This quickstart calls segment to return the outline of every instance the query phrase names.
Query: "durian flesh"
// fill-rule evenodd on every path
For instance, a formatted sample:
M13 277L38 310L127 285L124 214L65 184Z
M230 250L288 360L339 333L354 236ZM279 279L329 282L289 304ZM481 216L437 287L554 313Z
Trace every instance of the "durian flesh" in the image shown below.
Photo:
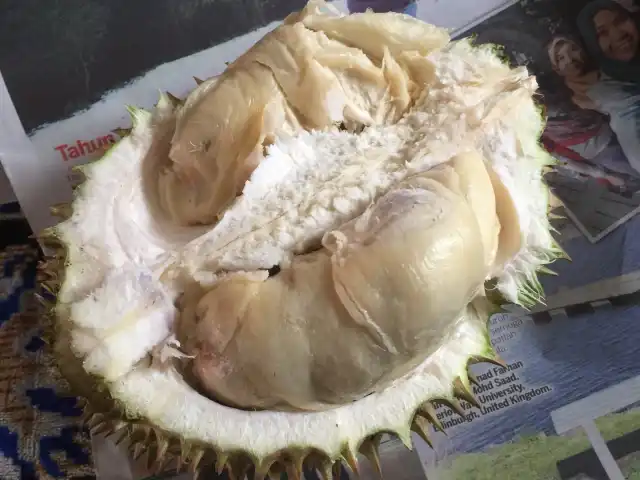
M99 409L114 408L123 419L157 429L156 454L165 455L159 439L171 439L200 461L204 452L215 452L220 468L238 454L254 463L260 475L276 464L317 460L319 469L344 459L351 462L358 450L369 450L378 432L392 432L408 444L411 428L424 433L432 401L452 402L469 394L468 364L480 360L495 361L486 326L496 291L509 302L529 306L542 298L536 273L561 253L551 237L547 216L549 199L541 174L550 159L537 142L544 122L534 100L536 84L524 68L513 69L503 63L492 48L472 46L468 40L450 42L446 32L399 13L339 15L314 0L227 68L221 76L202 83L182 103L164 94L152 112L132 108L133 131L101 160L81 168L87 180L77 189L70 217L46 233L63 243L65 259L44 266L59 286L54 312L58 361L72 384L91 392L91 386L103 386L105 393L85 393ZM273 265L282 271L269 277Z

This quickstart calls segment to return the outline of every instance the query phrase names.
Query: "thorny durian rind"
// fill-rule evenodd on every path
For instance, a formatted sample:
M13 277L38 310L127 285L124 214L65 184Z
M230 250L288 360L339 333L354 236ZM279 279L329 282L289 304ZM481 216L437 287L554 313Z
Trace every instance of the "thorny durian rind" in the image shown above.
M62 244L42 268L47 278L42 287L58 295L54 311L55 351L62 370L96 413L91 421L95 430L133 436L138 455L146 444L160 467L166 454L198 466L210 461L237 470L254 463L259 473L276 472L282 464L300 470L303 460L329 475L336 462L344 461L354 468L358 450L375 460L375 446L380 433L393 433L409 446L411 430L428 439L425 421L437 424L430 401L457 406L456 397L472 401L468 364L477 361L498 361L489 342L486 321L495 307L485 296L497 297L528 307L543 299L536 273L563 253L551 237L548 217L549 198L541 173L551 161L537 141L544 122L533 99L536 85L525 69L509 69L489 47L475 47L465 40L449 43L445 32L403 15L370 13L345 17L320 12L322 2L312 1L303 13L290 16L282 27L228 67L223 76L200 83L184 102L164 93L152 112L130 107L133 131L98 161L80 168L87 180L76 189L73 209L56 208L66 220L43 235ZM149 357L162 344L173 343L169 351L180 356L175 339L191 340L176 324L176 304L225 280L219 272L265 270L277 263L294 272L298 261L328 233L339 229L410 177L430 172L472 151L485 160L501 228L495 239L511 254L497 262L500 247L486 256L487 278L439 338L440 343L411 371L354 401L309 411L242 410L223 405L201 394L183 375L179 360L159 368ZM444 184L461 210L474 212L490 244L489 220L473 197L474 179L464 188L464 168ZM288 67L302 74L281 49L293 40L300 40L307 84L285 82ZM359 83L342 73L327 81L327 68L343 72L355 67L368 82L367 96L349 97ZM280 197L306 206L306 213L296 216L272 202ZM236 143L241 125L250 125L258 117L260 127L243 131L253 139L249 150ZM201 126L217 118L230 122L231 134L223 128L212 135ZM343 44L355 63L343 66L340 54ZM327 100L313 106L313 115L304 115L305 102ZM261 116L242 109L264 102ZM350 192L352 203L339 201L336 192ZM363 147L368 154L357 159Z

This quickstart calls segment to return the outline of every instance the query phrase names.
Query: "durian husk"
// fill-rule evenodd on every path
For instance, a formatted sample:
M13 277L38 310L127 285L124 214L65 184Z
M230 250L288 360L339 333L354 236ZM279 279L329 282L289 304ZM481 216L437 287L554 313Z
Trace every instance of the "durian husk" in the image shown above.
M77 406L83 410L82 422L92 435L101 435L124 447L135 461L144 460L151 473L159 473L171 468L181 472L189 471L197 477L204 471L226 472L231 479L256 478L278 478L285 471L290 479L302 478L304 470L315 469L323 480L339 478L341 464L358 475L360 457L370 462L375 472L382 478L379 450L382 437L386 434L396 437L409 449L413 448L410 432L414 432L431 447L433 432L445 432L436 414L436 407L446 405L461 417L466 415L460 401L480 406L471 388L476 379L470 370L472 365L486 362L501 366L506 365L489 346L485 355L469 358L466 374L457 378L453 385L451 398L429 398L416 409L409 429L402 432L378 432L364 439L356 450L345 448L339 458L330 458L317 451L294 447L258 464L244 452L228 452L211 445L189 442L140 419L131 419L112 397L101 380L90 375L85 371L80 360L71 351L63 327L57 323L54 311L56 294L60 286L65 264L65 247L47 232L39 239L51 252L38 264L40 293L36 295L41 304L44 329L43 338L50 349L60 372L69 383L72 394L77 397ZM52 213L64 219L69 217L71 211L68 205L52 207Z
M471 386L476 382L470 366L480 363L489 363L505 367L504 363L493 349L487 331L486 350L482 355L469 358L466 372L457 378L451 388L451 396L446 398L429 398L417 407L407 428L400 431L375 432L362 440L357 448L345 447L338 458L330 458L321 452L293 446L269 458L253 459L243 451L226 451L213 445L187 441L161 429L149 422L139 419L128 418L124 409L111 396L102 380L87 374L80 360L71 352L63 325L58 324L55 313L55 297L64 280L67 253L65 245L56 237L55 228L50 228L37 237L47 253L38 266L39 293L35 294L41 303L44 328L43 338L51 350L59 370L69 383L73 394L78 398L78 405L83 411L82 419L92 435L104 435L126 448L134 460L144 459L150 471L157 473L173 468L180 472L189 471L197 478L202 472L214 469L218 472L226 471L230 479L256 478L279 478L285 471L290 479L302 478L303 470L315 469L324 480L339 478L341 464L355 474L359 473L359 457L363 457L372 464L374 470L382 478L379 451L381 439L386 434L396 437L409 449L413 449L411 431L431 446L433 432L445 432L436 415L436 408L443 405L449 407L458 415L465 416L460 400L479 407ZM507 302L491 284L486 284L488 299L493 305L490 314L498 313ZM64 220L71 217L73 203L51 206L51 214ZM162 98L175 106L185 104L180 98L166 92ZM117 133L122 139L131 133L131 128L117 128ZM552 196L549 205L549 213L558 206L558 200ZM554 274L551 270L542 266L539 273ZM129 109L135 125L136 109ZM560 257L568 258L560 248L558 252ZM197 85L205 82L195 78Z

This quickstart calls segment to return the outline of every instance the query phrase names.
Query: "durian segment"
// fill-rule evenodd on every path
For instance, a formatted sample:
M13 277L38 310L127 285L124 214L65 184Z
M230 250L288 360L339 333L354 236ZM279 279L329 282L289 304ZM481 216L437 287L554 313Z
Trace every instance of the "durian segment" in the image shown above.
M191 321L192 341L199 346L193 352L195 373L211 394L229 404L245 408L311 410L327 408L351 402L385 387L417 366L442 345L448 342L460 313L473 298L492 269L500 229L493 200L486 201L493 209L475 211L470 203L478 193L493 198L491 182L481 156L464 154L447 164L401 182L359 217L326 235L321 250L297 257L275 277L267 280L267 274L233 274L222 279L200 299ZM468 180L473 173L477 176L473 185Z
M393 432L408 443L414 414L419 406L430 400L455 400L454 384L457 378L467 378L467 365L471 357L493 357L486 333L486 322L492 307L483 297L478 297L463 313L451 335L451 341L446 343L406 377L399 379L390 387L349 404L318 412L303 412L245 411L224 406L201 395L173 367L163 371L141 366L109 386L110 392L126 410L127 417L144 421L187 441L197 441L227 452L243 451L248 453L256 464L292 449L300 449L306 452L319 451L333 460L338 460L346 448L356 452L362 441L369 436L379 432Z
M193 95L180 116L171 145L170 157L174 165L161 180L167 198L165 207L176 222L188 225L214 222L240 192L252 172L264 157L263 146L284 135L298 134L303 129L322 129L340 123L347 125L367 125L397 122L421 91L398 61L402 61L401 52L409 51L424 55L445 45L449 39L446 31L399 15L379 16L369 14L348 16L321 13L316 9L305 9L295 22L287 22L268 34L247 52L229 66L213 85L199 85L204 94Z

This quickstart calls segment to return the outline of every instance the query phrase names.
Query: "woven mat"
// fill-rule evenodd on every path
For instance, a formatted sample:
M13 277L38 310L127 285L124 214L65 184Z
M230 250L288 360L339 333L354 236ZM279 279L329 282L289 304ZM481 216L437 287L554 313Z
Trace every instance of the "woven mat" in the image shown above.
M79 426L81 410L77 408L75 398L66 393L67 386L54 367L41 338L34 292L36 269L39 253L36 244L11 245L0 251L0 375L0 480L22 479L26 480L63 478L76 480L96 478L90 450L89 434Z

